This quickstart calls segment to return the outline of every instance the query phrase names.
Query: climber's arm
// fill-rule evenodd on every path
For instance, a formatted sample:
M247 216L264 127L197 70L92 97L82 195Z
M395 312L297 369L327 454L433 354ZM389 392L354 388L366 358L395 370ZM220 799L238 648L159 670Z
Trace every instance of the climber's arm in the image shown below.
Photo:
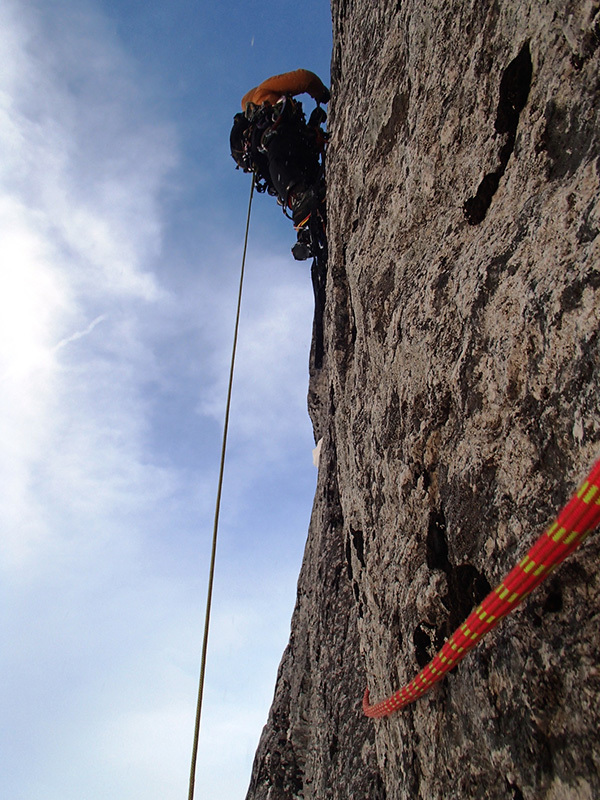
M299 69L294 71L273 76L264 81L258 86L249 91L242 100L242 107L245 111L248 102L258 106L267 101L274 104L282 95L296 95L308 92L319 104L328 102L330 95L329 91L315 73L305 69Z

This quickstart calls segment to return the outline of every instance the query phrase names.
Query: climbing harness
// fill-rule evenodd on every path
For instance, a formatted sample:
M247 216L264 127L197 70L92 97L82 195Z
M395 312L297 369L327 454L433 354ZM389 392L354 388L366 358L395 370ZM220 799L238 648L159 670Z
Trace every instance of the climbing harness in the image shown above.
M431 662L424 667L414 680L383 701L370 705L368 687L363 698L363 710L366 716L373 718L381 718L401 709L423 695L451 669L458 664L480 639L521 603L557 566L577 548L600 523L600 461L598 459L581 487L559 514L556 520L537 540L523 559L483 601L454 633Z
M194 800L195 779L202 706L206 667L206 662L215 568L219 518L229 422L235 362L241 310L241 304L252 202L255 183L254 174L251 184L240 276L236 315L233 340L223 434L220 465L216 498L211 555L204 630L196 711L188 796L188 800Z

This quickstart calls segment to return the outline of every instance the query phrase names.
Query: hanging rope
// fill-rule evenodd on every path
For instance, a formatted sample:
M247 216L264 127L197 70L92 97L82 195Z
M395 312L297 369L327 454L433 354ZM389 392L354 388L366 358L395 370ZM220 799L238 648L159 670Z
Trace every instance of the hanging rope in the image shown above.
M196 768L206 667L206 662L212 600L220 509L231 401L236 351L241 311L241 306L246 257L252 202L255 183L255 177L253 173L249 200L240 277L236 316L233 340L223 434L220 465L216 499L208 588L200 670L192 755L189 784L188 800L193 800L194 796Z
M363 711L367 717L381 718L401 709L424 694L464 657L477 643L488 632L513 610L568 556L575 550L600 523L600 459L594 465L584 483L559 514L555 521L537 540L523 559L481 603L452 635L432 661L408 684L394 694L374 705L370 705L368 688L363 699Z

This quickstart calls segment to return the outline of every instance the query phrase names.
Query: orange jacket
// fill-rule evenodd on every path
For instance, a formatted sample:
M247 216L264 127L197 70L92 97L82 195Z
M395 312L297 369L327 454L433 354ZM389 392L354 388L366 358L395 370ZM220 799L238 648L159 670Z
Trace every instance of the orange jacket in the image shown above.
M307 92L319 103L324 103L328 102L330 95L328 90L314 72L303 69L293 71L273 76L262 82L259 86L255 87L245 94L242 100L242 108L245 112L249 103L259 106L266 102L274 104L284 95L296 95Z

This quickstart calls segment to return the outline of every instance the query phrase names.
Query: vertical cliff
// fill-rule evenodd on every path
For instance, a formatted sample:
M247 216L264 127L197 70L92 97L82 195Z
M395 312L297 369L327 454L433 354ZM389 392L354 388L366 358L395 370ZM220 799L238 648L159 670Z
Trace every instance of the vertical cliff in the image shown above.
M376 701L410 680L491 586L499 582L568 497L600 451L600 119L600 3L587 0L393 0L333 0L334 41L328 163L329 261L324 322L323 367L311 370L309 405L317 439L324 438L318 483L289 645L283 656L270 714L256 756L248 800L456 798L592 798L600 796L600 543L593 537L433 691L405 710L377 723L364 719L359 704L367 682Z

